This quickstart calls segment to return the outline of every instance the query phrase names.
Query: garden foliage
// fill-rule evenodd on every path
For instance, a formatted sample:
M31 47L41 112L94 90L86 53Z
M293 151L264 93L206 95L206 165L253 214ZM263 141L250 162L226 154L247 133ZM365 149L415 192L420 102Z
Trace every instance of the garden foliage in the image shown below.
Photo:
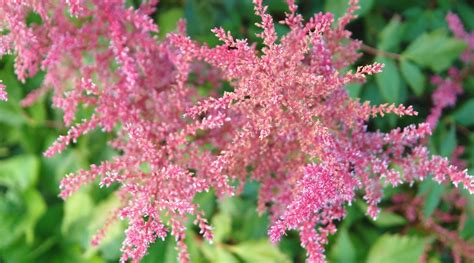
M25 154L3 160L0 184L5 186L1 214L21 203L28 217L18 221L12 217L0 225L0 234L16 229L0 248L12 246L25 234L27 248L33 244L35 228L45 223L46 202L34 185L38 182L40 161L46 174L56 167L55 173L68 173L61 181L59 195L67 201L59 213L63 214L61 234L74 230L78 218L92 220L93 225L81 225L96 234L82 236L80 242L92 242L86 253L90 256L98 245L104 255L120 250L120 260L137 262L143 259L153 244L171 235L176 240L177 258L182 262L195 261L202 253L207 259L230 262L239 258L245 261L287 261L289 257L263 239L235 245L232 218L248 208L248 204L232 209L232 196L250 196L260 214L268 217L269 223L254 228L267 233L275 245L296 230L308 262L326 262L325 246L340 228L330 255L335 261L350 262L362 257L371 262L397 257L405 252L387 249L385 244L406 247L408 260L439 256L438 244L450 248L453 260L474 259L474 247L464 239L470 237L468 225L474 223L472 214L474 178L468 174L467 165L461 158L465 148L456 147L457 131L471 141L473 101L468 101L446 121L441 114L455 105L465 86L472 86L474 33L468 33L457 14L445 11L448 30L433 25L434 30L419 29L395 15L380 32L376 49L364 44L347 28L357 17L371 12L373 1L332 1L325 6L328 12L302 16L294 0L289 0L281 7L279 20L270 12L279 13L259 0L245 4L256 16L255 37L239 38L220 26L211 30L220 42L212 42L201 35L195 8L203 8L204 2L190 1L186 3L188 21L173 18L181 16L179 9L171 9L161 17L162 26L170 32L162 33L152 17L160 13L155 0L131 3L120 0L6 1L0 3L0 54L22 84L8 74L0 86L0 99L6 101L0 116L3 125L25 129L11 141L32 152L43 151L44 144L21 145L47 127L64 132L43 153L50 161ZM359 220L361 210L379 227L417 226L429 234L411 236L389 235L379 231L368 255L359 256L349 234L351 221ZM62 123L49 120L43 103L50 94L53 107L63 110ZM416 112L419 101L408 98L427 94L428 76L435 87L428 107ZM21 96L12 86L39 86L21 100L22 109L16 104ZM443 10L427 14L416 8L404 16L436 15L444 22ZM53 239L49 248L46 241L35 249L30 258L60 244ZM103 190L85 193L82 188L96 181ZM108 233L118 236L124 234L120 248L108 239ZM75 164L62 169L58 155ZM218 197L219 209L209 208L213 194ZM375 15L367 17L368 23L385 19ZM375 61L368 60L359 50L375 55ZM4 258L21 257L10 250ZM389 209L381 212L380 205L385 200ZM216 246L204 244L198 235ZM400 43L409 43L402 52ZM224 5L239 5L231 0Z

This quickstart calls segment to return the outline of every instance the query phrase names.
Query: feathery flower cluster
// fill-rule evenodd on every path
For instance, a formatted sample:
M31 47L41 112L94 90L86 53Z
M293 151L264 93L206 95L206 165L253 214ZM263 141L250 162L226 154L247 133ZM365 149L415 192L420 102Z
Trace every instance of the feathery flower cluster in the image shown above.
M186 57L171 46L167 40L159 42L153 35L159 30L150 17L158 1L144 1L139 9L126 8L123 0L63 1L46 1L0 1L0 18L2 28L9 29L8 33L0 37L2 55L9 51L17 55L15 67L18 78L24 80L42 70L46 73L43 87L25 97L23 105L27 106L49 90L54 90L53 104L64 111L64 123L70 127L68 133L60 138L45 152L45 156L52 156L61 151L84 134L97 128L110 132L117 129L117 139L110 143L123 154L115 159L91 166L89 170L66 176L61 183L61 197L66 198L85 184L100 176L100 184L104 186L119 182L123 187L117 192L123 202L112 219L120 218L128 220L129 224L122 248L124 262L130 259L137 261L146 254L148 246L158 238L164 238L169 231L177 238L182 262L187 259L184 231L188 214L199 214L199 208L191 201L196 193L208 190L210 186L204 174L195 175L190 172L189 167L200 168L202 160L212 157L210 153L201 153L202 144L198 143L186 146L188 121L182 118L185 109L191 107L198 94L182 78L190 65L182 62ZM93 114L87 119L75 120L76 113L80 108L93 109ZM26 17L32 12L39 14L42 20L40 24L26 25ZM210 238L206 220L200 216L197 224L204 228L206 238ZM98 243L104 232L100 230L93 243ZM165 224L164 220L166 216L171 218Z
M116 137L110 144L123 154L113 159L67 176L61 182L61 197L66 198L85 184L99 178L101 187L119 183L121 204L112 219L127 219L129 224L122 248L122 260L137 262L145 255L149 245L169 233L177 239L180 262L189 262L185 241L186 220L193 214L204 238L212 240L212 232L203 213L193 199L197 193L214 189L218 196L239 194L248 177L247 167L253 167L250 178L260 183L258 207L260 212L268 211L271 217L270 239L277 243L289 228L298 230L310 262L325 262L324 245L336 230L334 222L345 217L345 205L355 201L357 191L362 191L369 206L367 213L373 218L377 217L384 186L422 180L431 173L438 182L462 183L470 192L474 192L474 180L464 171L460 171L442 157L430 155L421 140L432 132L427 124L413 125L386 133L369 131L366 124L370 118L390 113L398 115L417 115L413 108L400 105L373 106L350 98L345 89L346 84L365 81L366 76L380 72L384 66L377 63L359 68L354 72L346 71L360 56L357 51L361 43L350 38L352 34L344 28L355 16L358 1L352 0L346 14L335 22L331 14L317 13L305 23L293 0L288 0L289 11L282 23L290 28L290 32L281 38L277 36L272 17L260 0L254 0L255 12L263 20L259 25L264 47L260 50L246 41L234 39L230 33L218 28L212 30L223 44L214 48L198 44L185 35L183 21L178 26L178 32L169 34L162 42L152 36L159 30L149 17L157 1L146 1L137 9L125 9L123 0L66 0L60 1L5 1L0 4L0 20L10 32L0 37L0 51L17 54L16 73L21 81L41 70L46 72L44 86L27 97L23 103L27 105L50 89L54 90L53 104L64 111L64 121L70 128L67 134L59 138L44 154L48 157L60 152L82 135L96 128L109 132L115 131ZM208 80L216 89L226 80L235 90L220 97L213 91L208 99L198 96L196 85ZM79 121L74 118L79 108L90 108L95 111L90 118ZM28 26L24 20L30 11L41 15L42 23ZM98 243L105 232L100 230L93 242ZM197 81L187 78L191 73L197 76Z
M278 44L272 21L261 1L254 1L257 15L262 16L262 38L265 46L261 53L243 40L235 40L221 28L213 30L224 44L213 49L200 46L183 37L171 36L184 52L190 52L196 57L221 70L224 78L233 84L235 91L219 100L208 100L189 110L187 115L195 118L199 115L224 115L232 119L233 142L221 156L226 159L227 167L219 170L239 181L245 180L241 168L247 166L255 167L251 179L261 182L259 207L262 211L268 209L272 217L272 226L268 235L276 243L288 229L300 230L302 245L307 249L310 262L319 262L324 260L322 245L327 242L327 234L335 232L334 221L344 218L344 204L352 202L356 195L356 190L361 189L365 192L364 198L369 205L367 213L376 219L379 210L377 205L381 198L383 186L387 184L396 185L423 179L431 173L440 182L451 181L457 185L461 182L472 192L474 188L472 178L450 165L446 159L438 156L430 157L426 148L419 141L431 133L428 123L393 130L389 133L369 132L365 124L370 117L392 113L399 115L416 115L411 107L390 105L372 106L349 98L344 88L347 83L364 81L366 76L380 71L382 66L378 64L361 67L354 73L342 73L342 69L352 64L358 57L356 51L360 43L350 39L350 33L344 29L357 8L356 1L352 1L348 12L334 24L331 14L317 14L304 24L293 2L289 0L290 12L283 22L292 30Z
M433 106L429 115L427 118L426 122L430 124L430 127L435 128L441 116L443 109L450 106L454 106L457 100L457 96L463 92L462 85L462 79L459 72L456 67L451 67L448 72L448 77L445 79L438 75L433 76L431 79L431 83L438 86L432 95Z
M474 31L470 32L466 32L466 31L460 19L457 15L453 13L450 13L446 16L446 20L450 29L457 38L462 40L465 41L468 46L468 47L465 51L461 56L461 58L465 63L471 62L471 64L474 59Z
M463 41L467 44L467 48L461 55L461 61L468 65L462 72L453 66L448 71L448 75L444 80L441 76L436 75L431 78L431 82L438 87L432 95L433 107L427 119L427 123L434 129L441 115L444 108L456 105L457 96L463 93L462 84L467 75L466 72L470 71L469 67L474 63L474 31L470 33L466 32L458 16L450 12L446 17L446 20L455 37Z

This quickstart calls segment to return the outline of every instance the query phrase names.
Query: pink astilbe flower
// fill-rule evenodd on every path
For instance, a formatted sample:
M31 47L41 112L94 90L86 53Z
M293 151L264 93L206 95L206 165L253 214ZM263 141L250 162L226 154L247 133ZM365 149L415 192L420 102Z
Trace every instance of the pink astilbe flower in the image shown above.
M335 22L331 14L316 14L305 23L292 0L288 0L289 12L281 23L289 27L291 32L281 38L277 37L273 20L260 0L254 0L255 12L261 19L263 49L259 50L245 40L236 39L220 28L212 30L224 44L213 48L198 44L185 35L183 22L179 23L177 33L169 34L162 42L153 36L159 30L149 17L157 1L145 1L138 9L126 8L122 0L64 0L60 3L46 1L23 1L21 5L0 2L0 19L11 32L0 39L0 51L6 49L17 55L16 70L18 77L23 80L41 70L46 72L44 86L23 101L26 106L50 89L54 91L53 104L64 111L64 121L70 128L66 135L60 137L44 154L50 156L59 153L84 134L98 128L117 135L110 143L121 155L67 176L61 182L61 197L67 198L85 184L98 180L101 187L119 184L120 205L109 218L127 220L129 224L122 247L122 261L138 262L146 253L150 244L171 234L176 238L180 261L189 262L185 240L186 223L191 215L206 239L212 239L212 230L199 206L192 201L197 193L214 189L218 196L239 194L247 179L247 167L254 168L250 178L260 183L258 206L260 212L268 210L271 216L270 239L277 243L289 228L298 230L310 262L324 262L324 245L336 230L335 221L345 218L345 205L354 201L359 189L369 206L367 213L376 219L383 187L423 179L430 174L439 182L461 183L470 191L474 191L474 182L464 171L460 171L442 157L430 155L421 140L432 133L428 124L414 125L384 133L367 129L369 118L385 114L416 115L412 107L389 104L374 106L350 98L344 87L350 83L365 81L366 76L381 72L383 65L378 63L358 68L355 72L345 70L361 56L357 52L361 42L350 39L351 33L344 28L355 16L357 1L351 0L347 13ZM210 98L200 98L195 86L207 82L217 88L226 80L235 90L220 97L212 90ZM32 11L39 13L43 21L41 25L26 26L25 15ZM83 120L76 120L77 111L84 108L93 110L92 116ZM105 233L100 229L92 243L97 244ZM191 73L197 75L197 81L187 79Z
M438 121L441 116L443 109L450 106L454 106L456 103L458 94L459 95L463 93L462 84L462 80L460 76L459 72L455 67L451 67L448 72L449 77L444 79L439 76L434 76L430 79L433 84L438 86L432 95L433 106L429 115L427 118L426 122L429 123L432 128L436 127Z
M431 79L432 84L438 86L432 96L433 106L427 120L431 127L435 128L442 113L442 110L447 107L454 106L457 100L457 96L463 93L462 85L470 70L469 68L472 63L474 63L474 31L470 33L466 32L458 16L452 13L448 13L446 20L450 29L453 33L455 37L463 41L467 44L467 47L461 55L461 61L468 65L461 72L454 66L448 70L448 74L444 79L438 75L433 76Z
M0 100L7 101L8 99L7 92L5 90L6 88L4 84L3 85L0 79Z
M466 32L464 27L461 21L457 15L453 13L450 12L446 17L446 21L447 21L449 27L455 36L455 37L464 41L468 46L468 47L461 56L461 58L464 62L468 63L474 61L474 31L470 32Z
M280 39L276 39L271 22L261 1L255 1L255 11L262 19L263 32L259 35L265 45L261 52L244 40L237 40L222 29L214 29L214 33L225 44L212 48L201 46L185 37L176 35L170 36L171 41L184 52L189 52L198 60L202 60L221 70L224 78L233 84L234 92L219 99L212 98L204 101L189 110L187 115L197 120L211 116L222 115L230 117L232 129L227 130L233 144L220 146L222 158L226 159L219 170L224 174L237 181L244 181L246 173L242 171L242 167L250 166L254 167L251 179L261 182L258 207L261 211L268 207L272 220L269 234L272 241L277 242L289 228L300 230L302 246L307 249L310 262L324 261L323 247L328 233L333 233L333 221L342 219L345 214L344 205L355 200L357 190L362 189L365 193L364 198L369 205L367 213L373 218L377 217L383 187L388 184L395 186L405 182L412 183L417 180L422 180L432 173L438 182L462 183L469 191L474 192L474 183L472 177L450 165L446 159L438 156L430 156L421 139L432 134L429 124L412 125L403 129L395 129L387 134L367 131L366 122L372 117L392 113L400 116L417 114L412 108L390 104L374 106L351 99L343 87L348 83L365 81L366 76L380 72L383 65L377 64L357 68L356 72L341 73L342 69L353 63L360 56L355 52L360 43L350 39L350 33L342 28L354 17L353 12L357 9L356 1L352 1L348 12L332 27L333 20L331 14L317 14L305 25L300 15L296 14L294 3L289 0L290 12L282 23L290 27L291 31Z
M209 190L211 185L218 189L207 177L216 158L209 152L202 152L201 147L209 141L207 137L190 144L187 138L201 129L215 128L216 124L225 125L225 119L220 116L208 117L203 122L190 125L183 115L199 96L191 83L187 83L187 75L192 68L204 68L196 64L188 63L188 55L171 46L168 40L160 42L152 35L159 30L150 17L158 1L146 1L136 10L125 7L123 0L64 0L61 4L56 1L23 1L19 4L14 1L1 1L0 6L0 27L9 29L9 33L0 37L0 56L9 52L17 55L15 66L18 77L22 80L43 69L46 73L42 87L25 98L23 105L28 105L47 92L53 90L53 105L64 111L64 121L70 128L66 135L60 137L44 154L49 157L61 152L82 135L98 128L108 132L117 129L117 138L110 144L124 154L113 159L66 176L61 183L61 197L67 198L83 185L99 178L101 187L119 183L123 187L117 192L122 201L111 218L129 220L122 248L122 260L137 262L145 255L150 244L170 233L177 238L182 262L188 259L185 243L185 223L189 215L197 215L196 221L206 239L212 239L212 232L198 206L192 202L196 193ZM40 13L42 24L26 25L26 17L29 12ZM77 111L83 108L93 109L92 117L76 121ZM196 73L200 81L215 80L215 70L209 69L206 74ZM97 245L105 233L100 229L92 243ZM208 136L217 142L222 141L219 134ZM197 174L190 173L191 168L199 170ZM184 34L182 22L180 24L180 34ZM217 178L219 174L217 169L213 177ZM73 17L64 16L69 12Z
M406 192L393 195L392 200L393 204L387 208L392 211L399 212L405 216L411 224L415 224L431 234L440 243L445 247L450 248L455 262L472 262L474 259L474 245L470 242L462 239L459 231L453 229L449 226L457 225L459 230L466 227L466 215L469 208L467 205L467 198L457 188L444 194L442 198L443 205L443 209L435 209L430 217L425 217L424 208L424 200L426 196L414 195ZM420 258L420 262L427 262L428 254L435 248L430 245L425 248L425 251Z

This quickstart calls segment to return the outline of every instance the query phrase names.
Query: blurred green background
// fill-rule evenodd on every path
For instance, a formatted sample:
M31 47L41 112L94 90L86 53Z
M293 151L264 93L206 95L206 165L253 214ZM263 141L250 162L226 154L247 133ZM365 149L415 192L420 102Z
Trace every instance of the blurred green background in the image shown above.
M16 80L13 70L13 56L5 56L0 61L0 78L8 86L9 101L0 103L0 262L118 262L125 221L113 226L101 246L92 249L90 239L107 217L107 210L117 201L112 194L113 189L99 189L97 184L83 188L66 202L59 198L59 181L64 175L117 154L106 143L112 135L96 131L82 137L62 154L50 159L43 157L42 153L57 136L67 132L61 121L61 112L51 108L51 98L46 96L29 108L22 108L19 102L30 91L39 87L43 77L41 73L22 84ZM424 121L431 107L431 94L435 87L428 81L433 74L445 75L448 67L459 63L457 58L465 46L451 36L444 18L449 10L457 13L469 31L474 29L474 4L468 0L361 0L362 8L358 12L359 18L348 25L354 37L363 41L368 46L398 55L390 57L367 53L358 61L361 65L376 61L386 63L384 72L368 80L366 84L347 87L351 96L369 100L374 104L393 102L412 105L421 115L399 119L393 115L379 118L370 123L370 128L386 131L395 127ZM300 247L297 233L291 231L276 248L267 241L267 217L256 214L256 197L259 184L249 183L240 197L225 199L218 203L211 192L200 195L195 199L202 205L215 230L215 242L211 245L201 239L196 228L190 225L187 242L190 250L192 262L305 262L305 251ZM339 226L339 230L326 248L329 262L391 262L415 262L429 243L435 248L429 255L429 262L453 262L450 250L437 244L433 235L422 231L397 213L383 212L376 222L365 216L365 206L361 201L349 207L349 215ZM174 30L178 18L186 18L188 32L194 39L214 45L219 43L209 30L216 26L221 26L233 32L234 36L259 42L255 35L260 30L253 24L259 20L254 14L251 0L162 0L154 17L160 28L160 37ZM474 170L474 76L469 76L464 84L464 94L458 98L457 106L445 110L429 144L433 153L450 156L458 144L465 147L463 157L472 175ZM428 180L418 185L386 189L386 196L381 206L390 205L390 196L400 191L424 197L423 213L428 216L436 209L451 209L442 197L450 188ZM299 0L300 11L306 19L318 11L329 11L340 17L347 6L347 0ZM174 238L153 244L143 262L176 262L176 255ZM472 243L474 234L474 197L468 197L466 225L458 230L461 236ZM272 0L269 9L277 21L283 18L287 8L283 0ZM277 23L277 31L281 36L289 30ZM128 5L138 7L139 1L127 0Z

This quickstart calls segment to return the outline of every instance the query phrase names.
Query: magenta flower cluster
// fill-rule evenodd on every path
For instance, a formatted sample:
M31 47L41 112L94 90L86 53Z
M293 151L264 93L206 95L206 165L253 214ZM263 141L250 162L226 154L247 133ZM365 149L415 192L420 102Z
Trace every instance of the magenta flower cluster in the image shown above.
M367 123L370 118L392 114L400 116L417 114L411 106L387 104L375 106L349 97L344 87L351 83L364 82L367 76L382 71L383 65L377 63L346 71L361 56L357 52L361 44L344 28L355 16L357 1L351 0L348 12L336 21L331 14L316 14L305 23L293 0L288 0L289 11L282 23L290 28L290 32L281 38L276 35L273 18L260 0L254 0L255 12L261 19L259 36L263 42L262 50L244 40L234 39L231 33L217 27L213 31L223 44L213 48L195 42L186 35L184 21L179 22L177 31L160 40L156 37L158 30L149 15L155 11L156 0L144 1L138 9L126 8L123 0L25 0L0 2L0 27L9 31L0 36L0 56L9 52L16 55L15 72L22 81L41 70L46 72L43 86L26 97L22 105L28 105L52 89L54 106L64 111L64 123L70 127L66 135L60 137L44 154L49 157L59 153L81 136L97 128L117 135L110 144L122 154L112 159L66 176L61 183L61 197L67 198L83 185L98 179L101 186L121 185L117 193L122 201L109 220L122 219L129 221L122 247L122 260L137 262L145 255L150 244L171 234L176 238L180 262L189 261L185 240L186 221L192 216L206 239L212 240L212 230L198 204L192 202L196 194L213 189L219 197L238 194L247 180L260 182L258 210L270 214L269 238L277 243L288 230L299 230L302 246L308 251L308 262L325 262L324 245L336 230L335 222L344 218L346 205L350 205L361 192L368 205L367 214L376 219L384 186L411 183L431 175L440 183L452 182L474 193L474 180L467 173L454 167L443 157L430 155L422 140L431 134L430 124L413 125L386 133L368 130ZM210 97L201 97L195 87L205 82L213 83ZM93 109L93 114L88 119L76 120L76 113L82 108ZM40 15L42 23L27 25L26 18L32 11ZM234 90L219 97L218 89L227 81ZM106 229L99 231L92 243L98 244ZM6 99L4 88L0 83L0 99ZM247 167L253 167L250 176Z
M453 106L456 104L457 96L463 93L462 84L467 76L468 71L465 70L469 67L465 67L464 72L453 66L448 71L448 75L444 80L440 75L436 75L431 78L431 82L438 87L432 95L433 107L426 121L434 128L442 114L442 110L447 107ZM466 65L472 64L474 61L474 31L470 33L466 32L458 16L450 12L446 17L446 20L450 29L453 33L455 37L467 44L467 47L460 57L461 61Z

